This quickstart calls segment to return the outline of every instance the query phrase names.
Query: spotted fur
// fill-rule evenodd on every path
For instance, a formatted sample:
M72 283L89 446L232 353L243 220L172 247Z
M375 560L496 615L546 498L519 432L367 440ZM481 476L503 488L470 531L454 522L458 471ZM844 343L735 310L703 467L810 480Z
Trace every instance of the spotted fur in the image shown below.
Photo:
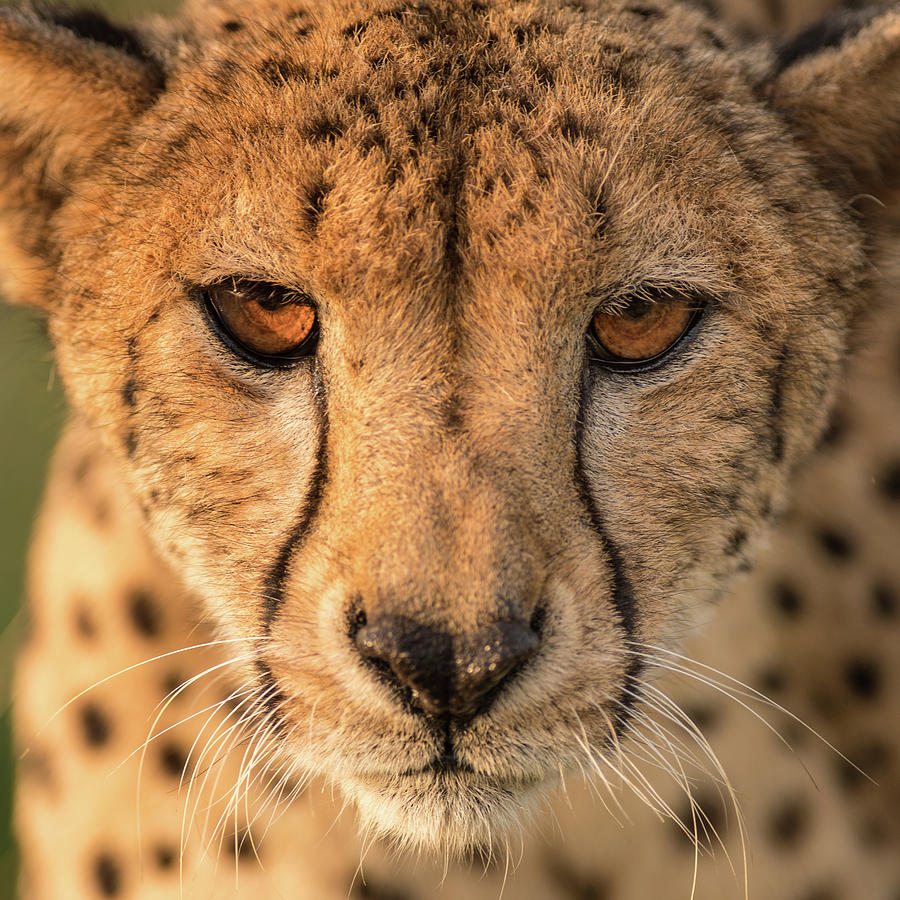
M351 822L332 826L334 803L307 790L323 782L357 807L363 834L453 859L481 853L487 869L457 861L441 888L446 896L494 896L518 825L551 803L570 842L531 840L514 896L672 896L673 877L691 893L693 858L680 839L729 849L736 871L703 876L698 896L742 895L745 843L767 828L777 846L760 870L759 897L834 897L829 873L801 888L801 863L779 876L778 854L801 841L812 814L796 786L798 765L775 744L743 763L766 761L767 789L744 803L695 720L670 702L661 671L713 682L752 706L787 689L789 653L743 687L679 655L688 636L751 565L787 504L787 482L826 435L853 340L861 317L878 308L900 124L900 15L894 7L857 14L786 43L749 43L699 9L676 3L353 2L323 6L190 4L180 18L122 31L76 15L5 11L0 15L1 143L0 263L7 295L45 310L72 412L38 533L32 575L34 634L20 662L18 731L24 750L19 816L29 897L164 896L218 896L236 877L216 857L231 856L246 896L419 896L435 890L437 875L371 851L369 876L353 877L362 850ZM355 636L371 622L412 621L461 680L487 631L526 622L541 645L474 714L434 716L360 655ZM203 315L203 288L234 275L300 289L317 302L321 333L317 355L286 371L257 369L228 350ZM701 322L662 366L624 375L587 360L585 334L597 306L646 288L686 292L706 304ZM721 630L749 620L737 637L706 636L700 658L731 674L759 664L740 634L780 642L730 595ZM834 670L860 706L877 699L886 675L863 646L844 655ZM884 763L890 725L842 756L823 743L810 750L851 780ZM900 881L896 860L871 857L847 896L887 897ZM835 567L859 553L855 539L823 519L813 538ZM647 804L628 837L607 836L624 785ZM796 565L768 588L782 617L800 615ZM570 783L571 810L550 800L578 770L590 772L606 812ZM598 834L633 870L596 871ZM830 837L846 878L860 858L839 833ZM636 840L661 863L658 876L633 863ZM800 745L805 731L779 707L767 709ZM872 587L876 611L892 610L892 587ZM881 196L889 213L862 210L861 193ZM685 801L645 772L663 767ZM888 470L881 494L898 493Z

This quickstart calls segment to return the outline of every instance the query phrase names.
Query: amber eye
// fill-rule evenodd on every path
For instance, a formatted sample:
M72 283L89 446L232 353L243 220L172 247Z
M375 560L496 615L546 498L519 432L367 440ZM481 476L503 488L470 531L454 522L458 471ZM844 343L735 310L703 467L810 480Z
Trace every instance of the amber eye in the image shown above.
M233 350L256 365L278 368L287 367L314 353L317 333L317 314L314 302L306 295L269 283L238 279L230 279L204 288L203 294L209 318L220 337Z
M619 308L611 311L596 311L592 320L589 335L589 345L592 358L618 368L626 369L657 360L677 345L696 321L704 305L697 297L661 295L633 297Z

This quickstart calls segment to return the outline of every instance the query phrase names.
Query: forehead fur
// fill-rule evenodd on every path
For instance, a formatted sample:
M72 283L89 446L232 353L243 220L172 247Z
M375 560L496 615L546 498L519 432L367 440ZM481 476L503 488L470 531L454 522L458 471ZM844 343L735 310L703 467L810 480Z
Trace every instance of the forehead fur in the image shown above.
M463 280L512 284L567 282L559 295L630 287L647 279L684 280L713 294L752 291L758 312L779 309L779 300L760 293L763 273L782 268L797 249L784 226L817 189L786 173L800 163L780 124L760 100L758 60L727 46L731 39L696 10L671 5L437 2L429 4L338 3L309 9L274 3L247 16L238 9L205 9L190 20L163 99L150 113L124 157L135 188L165 186L175 199L160 207L175 246L184 244L173 204L207 220L195 257L174 264L185 279L200 282L236 272L296 282L342 297L343 304L390 288L450 296ZM760 146L781 147L779 165L767 166ZM846 268L845 252L834 246L836 269ZM820 202L816 214L828 217L828 202Z

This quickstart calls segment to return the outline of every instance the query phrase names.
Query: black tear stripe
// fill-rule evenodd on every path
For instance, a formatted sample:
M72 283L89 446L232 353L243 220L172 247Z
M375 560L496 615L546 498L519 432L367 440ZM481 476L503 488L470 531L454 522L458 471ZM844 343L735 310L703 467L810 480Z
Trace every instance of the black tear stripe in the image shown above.
M283 711L287 697L280 688L269 665L262 660L256 659L255 665L259 678L260 689L258 700L262 707L260 718L268 718L268 723L278 731L282 731L286 720Z
M644 667L642 657L635 650L635 638L637 623L637 604L632 585L626 574L622 555L618 546L609 535L588 483L582 456L584 421L587 402L589 373L586 368L582 386L580 405L576 422L575 438L576 462L574 478L592 528L599 538L612 572L612 601L624 632L626 649L635 655L630 655L626 668L615 725L616 735L621 736L632 717L640 696L640 677Z
M281 547L277 556L264 581L263 600L263 628L266 635L270 634L272 625L284 600L284 591L292 557L302 544L319 509L328 475L328 421L327 414L323 409L319 443L316 452L315 466L301 511L297 520Z

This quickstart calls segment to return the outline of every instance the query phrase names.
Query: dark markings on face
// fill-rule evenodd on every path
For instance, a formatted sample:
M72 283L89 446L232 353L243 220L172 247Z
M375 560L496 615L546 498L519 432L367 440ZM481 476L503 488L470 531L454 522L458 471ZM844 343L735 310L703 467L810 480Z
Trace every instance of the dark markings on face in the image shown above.
M283 730L284 722L282 712L286 699L278 684L270 667L262 660L255 660L255 666L259 679L260 691L257 703L262 705L264 710L263 717L267 723L271 725L277 730Z
M784 439L781 428L781 420L785 372L788 356L787 348L783 347L779 352L776 358L776 364L771 376L771 393L769 407L769 415L771 443L771 455L773 462L780 463L784 456Z
M324 179L319 179L313 183L308 192L307 201L303 208L307 224L311 233L314 235L318 227L319 221L323 213L327 197L331 189L331 185L327 183Z
M310 528L320 506L328 475L328 419L324 407L320 405L321 413L320 440L316 453L315 465L300 514L283 543L274 562L268 572L263 583L263 624L266 635L271 631L272 624L284 600L285 583L289 573L291 559L302 544L303 540Z
M745 547L748 537L747 533L743 528L738 528L730 535L726 544L724 551L727 556L736 556Z
M592 494L583 462L583 424L589 389L590 374L586 370L583 378L581 402L576 421L575 443L576 447L576 469L573 476L591 527L598 538L610 568L612 583L612 603L624 633L625 648L632 648L637 627L637 604L631 583L627 576L621 552L608 533L606 526ZM640 677L643 667L642 659L636 655L628 661L615 722L616 732L624 732L640 698Z
M123 447L126 454L129 458L133 458L137 450L138 440L137 435L134 429L127 429L123 437Z

